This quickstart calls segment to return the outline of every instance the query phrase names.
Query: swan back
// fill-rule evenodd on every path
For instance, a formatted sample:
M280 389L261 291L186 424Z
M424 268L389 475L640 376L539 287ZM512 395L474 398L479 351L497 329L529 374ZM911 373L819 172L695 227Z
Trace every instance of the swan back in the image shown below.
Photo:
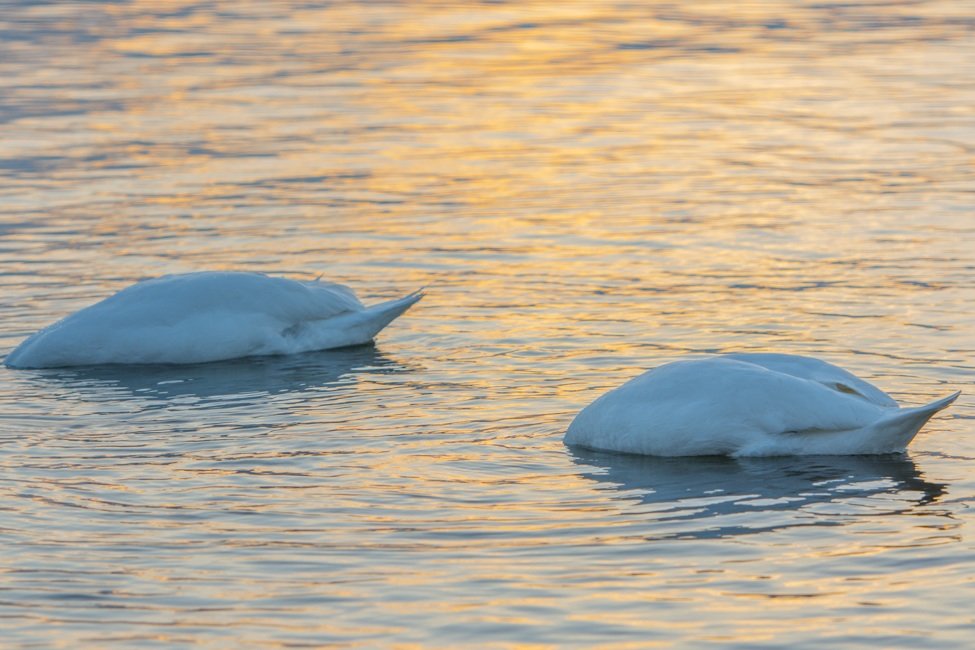
M885 392L839 367L819 359L795 355L772 353L740 353L736 354L721 355L724 358L741 361L760 366L773 371L820 383L834 390L858 396L880 406L897 407L898 403Z
M224 316L266 314L285 322L325 319L344 312L362 310L363 306L351 290L342 285L318 281L303 282L248 272L197 272L149 279L127 287L98 303L69 316L63 323L79 324L96 318L126 327L173 325L204 314Z
M900 409L884 392L823 361L780 355L732 355L695 360L674 362L649 371L598 398L578 414L568 428L564 442L590 449L662 456L712 455L760 456L765 455L886 453L903 449L932 414L952 401L953 397L920 410Z
M304 282L245 272L202 272L167 276L140 282L77 312L29 337L4 360L11 367L46 367L116 363L195 363L259 355L296 353L366 343L387 324L420 298L419 294L366 309L350 289L341 285L319 281Z

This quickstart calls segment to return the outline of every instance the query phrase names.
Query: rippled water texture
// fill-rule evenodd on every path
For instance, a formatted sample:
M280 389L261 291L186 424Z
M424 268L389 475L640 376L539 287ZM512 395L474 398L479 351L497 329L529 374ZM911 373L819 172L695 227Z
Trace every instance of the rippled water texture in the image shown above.
M428 296L368 348L194 367L0 371L0 630L4 647L575 646L793 648L966 648L975 636L975 515L975 184L975 5L972 1L836 2L173 2L2 3L0 28L0 354L37 329L140 278L201 269L246 269L347 282L369 303L428 286ZM906 457L658 460L572 452L560 440L573 414L599 394L646 369L689 353L772 349L820 356L855 371L911 405L963 389L962 399L925 429Z

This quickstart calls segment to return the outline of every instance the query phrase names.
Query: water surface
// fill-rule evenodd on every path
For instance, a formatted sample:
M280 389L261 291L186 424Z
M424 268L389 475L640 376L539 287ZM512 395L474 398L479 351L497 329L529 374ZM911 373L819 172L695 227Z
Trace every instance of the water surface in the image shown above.
M35 330L140 278L205 269L247 269L308 279L324 273L374 302L428 286L428 296L368 348L196 366L0 371L0 632L9 648L483 646L966 648L975 634L972 502L975 497L975 253L972 164L975 142L975 3L931 0L905 2L142 2L5 3L0 18L0 354ZM762 350L812 354L843 365L911 405L963 389L960 400L925 429L907 456L752 460L632 458L567 450L560 437L578 408L646 368L690 354Z

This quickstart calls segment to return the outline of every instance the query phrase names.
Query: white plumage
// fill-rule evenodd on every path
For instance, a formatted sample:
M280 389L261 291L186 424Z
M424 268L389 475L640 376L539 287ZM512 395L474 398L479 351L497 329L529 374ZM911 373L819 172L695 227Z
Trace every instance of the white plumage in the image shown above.
M166 276L137 283L30 336L6 357L5 364L16 369L104 364L166 363L175 364L206 362L249 356L287 354L369 343L378 332L422 297L420 292L366 308L346 286L318 281L304 282L246 272L203 272Z
M602 396L578 413L565 435L565 443L595 450L662 456L722 455L737 456L765 456L803 454L839 455L902 452L932 415L952 403L959 393L918 408L901 408L886 393L834 365L812 358L779 354L735 354L702 359L673 362L651 370Z

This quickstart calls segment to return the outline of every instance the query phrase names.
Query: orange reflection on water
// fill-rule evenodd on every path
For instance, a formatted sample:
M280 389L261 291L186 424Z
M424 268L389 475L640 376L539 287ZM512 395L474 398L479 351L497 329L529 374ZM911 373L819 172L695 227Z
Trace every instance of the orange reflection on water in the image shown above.
M17 532L24 565L70 572L101 615L123 605L128 623L108 624L118 636L173 624L185 638L204 630L232 630L247 643L347 644L393 639L420 647L494 639L507 645L739 643L807 643L854 628L859 635L949 635L969 622L965 596L964 543L966 484L925 482L923 475L967 476L969 399L917 441L921 460L870 467L783 468L627 466L625 461L578 457L559 442L572 413L605 390L662 361L704 352L777 349L831 358L911 403L972 378L971 140L975 101L968 3L596 3L330 3L137 3L17 6L0 18L22 17L0 58L3 226L4 345L144 276L209 268L255 270L348 282L368 303L427 285L425 300L381 336L377 350L332 366L197 369L207 390L132 377L18 378L0 387L18 430L6 443L12 515L0 528ZM93 610L38 594L59 578L10 570L14 595L59 623L58 641L81 648ZM99 476L92 485L63 480L63 474Z

